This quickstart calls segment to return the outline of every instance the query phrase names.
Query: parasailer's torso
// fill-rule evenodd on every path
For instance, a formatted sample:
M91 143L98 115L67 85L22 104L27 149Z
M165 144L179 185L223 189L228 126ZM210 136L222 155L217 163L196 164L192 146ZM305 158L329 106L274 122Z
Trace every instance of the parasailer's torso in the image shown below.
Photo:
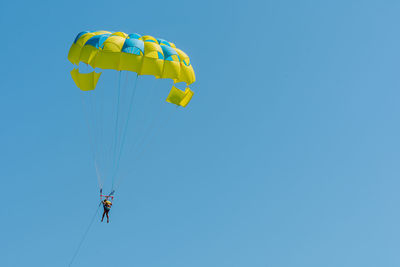
M107 201L103 201L103 206L105 210L109 211L112 205L112 203L110 201L106 200Z

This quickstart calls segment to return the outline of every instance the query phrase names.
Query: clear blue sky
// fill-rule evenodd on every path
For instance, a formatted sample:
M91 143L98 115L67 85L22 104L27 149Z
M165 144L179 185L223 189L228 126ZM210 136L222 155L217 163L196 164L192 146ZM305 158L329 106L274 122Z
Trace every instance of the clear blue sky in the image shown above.
M109 225L95 221L73 266L210 267L353 267L400 266L399 248L400 126L399 119L400 1L341 0L333 1L185 1L3 1L0 5L1 44L0 85L0 152L2 202L0 252L2 266L67 266L98 202L98 192L79 95L69 73L73 67L67 59L67 52L76 34L83 30L105 30L143 33L171 40L189 54L196 72L195 95L188 108L164 129L165 133L156 136L146 150L134 176L126 179L118 192Z

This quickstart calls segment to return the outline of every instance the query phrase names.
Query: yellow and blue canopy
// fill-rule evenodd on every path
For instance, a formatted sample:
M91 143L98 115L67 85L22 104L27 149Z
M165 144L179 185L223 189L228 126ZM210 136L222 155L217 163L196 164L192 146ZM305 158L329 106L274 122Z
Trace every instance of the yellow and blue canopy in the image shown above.
M130 71L135 72L139 75L151 75L157 78L165 78L172 79L175 83L184 82L188 85L192 84L195 80L195 74L189 58L182 50L176 48L175 44L162 39L157 39L148 35L143 36L136 33L128 34L122 32L94 31L95 32L85 31L78 34L71 47L68 54L68 58L71 63L77 65L81 62L85 63L94 68ZM100 75L99 73L84 74L75 69L70 73L78 87L83 90L92 90L95 88ZM192 97L193 93L188 87L183 94L177 94L177 88L173 87L171 91L175 97L169 97L169 102L179 105L183 104L187 105L188 96ZM182 96L181 100L178 96Z

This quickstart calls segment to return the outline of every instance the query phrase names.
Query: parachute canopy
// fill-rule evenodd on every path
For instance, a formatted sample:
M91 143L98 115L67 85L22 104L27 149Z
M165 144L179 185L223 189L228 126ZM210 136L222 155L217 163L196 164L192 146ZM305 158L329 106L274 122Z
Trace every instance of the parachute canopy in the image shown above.
M135 72L139 75L151 75L157 78L166 78L171 79L176 83L183 82L190 86L195 80L195 74L189 58L183 51L177 48L173 43L147 35L143 36L136 33L132 34L128 34L121 32L95 31L93 32L85 31L78 34L71 47L68 54L68 58L71 63L77 65L81 62L85 63L94 68L130 71ZM71 74L75 82L79 88L85 91L94 89L101 74L84 74L74 69ZM185 91L181 91L183 94L181 99L171 102L176 104L182 102L186 103L189 96L189 102L193 92L187 87ZM177 88L173 87L171 91L176 99L177 95L176 92Z
M70 73L75 83L81 90L82 102L84 109L94 164L102 198L111 198L123 177L132 177L145 145L155 128L159 125L157 121L166 124L170 113L179 110L168 103L186 107L191 100L193 93L188 86L195 81L195 74L189 58L185 53L170 42L150 36L144 36L137 34L128 34L121 32L96 31L92 32L86 31L78 34L69 51L67 59L76 66ZM111 193L107 195L102 195L103 186L111 186ZM166 98L166 103L159 100Z

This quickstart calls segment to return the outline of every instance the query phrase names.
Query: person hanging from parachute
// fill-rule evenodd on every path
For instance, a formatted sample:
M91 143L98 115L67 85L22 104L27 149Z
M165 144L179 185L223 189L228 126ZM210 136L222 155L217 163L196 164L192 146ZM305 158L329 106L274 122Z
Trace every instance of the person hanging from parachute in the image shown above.
M112 202L110 202L107 198L102 201L102 202L104 210L101 221L102 223L105 215L106 215L107 219L107 223L109 223L109 216L108 214L111 208L112 204Z
M101 222L103 222L105 215L107 218L107 223L109 223L109 216L108 214L112 206L112 202L113 198L112 194L113 192L109 195L102 195L102 190L100 190L100 193L101 203L103 206L104 211L102 217ZM102 200L102 197L104 197L104 200ZM111 201L109 200L110 198L111 200Z

